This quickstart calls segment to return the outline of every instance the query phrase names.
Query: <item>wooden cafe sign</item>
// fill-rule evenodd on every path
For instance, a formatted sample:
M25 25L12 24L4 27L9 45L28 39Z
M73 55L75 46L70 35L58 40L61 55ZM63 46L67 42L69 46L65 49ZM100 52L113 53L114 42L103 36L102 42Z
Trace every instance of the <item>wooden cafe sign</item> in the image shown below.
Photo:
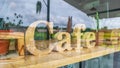
M84 31L86 28L87 27L83 24L76 24L73 29L72 35L71 35L67 32L59 32L55 34L55 40L58 42L53 42L49 44L49 49L44 52L40 50L35 47L34 32L37 25L41 23L46 24L49 29L49 33L52 34L53 32L53 23L51 22L43 21L39 20L34 22L28 27L28 28L26 32L25 38L25 42L27 50L32 54L38 56L39 56L51 53L53 50L57 50L56 51L61 53L65 51L65 50L69 51L73 49L75 49L75 51L80 52L80 51L83 47L90 48L95 46L95 41L91 43L91 41L95 40L96 39L95 37L95 33L93 32L87 32L83 34L81 31ZM71 36L74 36L76 41L76 45L73 47L71 44ZM82 47L81 42L82 40L83 38L84 45ZM81 40L81 35L82 37L82 38Z
M95 40L95 33L93 32L86 32L85 34L81 33L81 29L82 30L84 31L86 28L87 27L83 24L77 24L74 26L72 36L76 37L76 46L72 47L71 42L71 35L67 32L59 32L55 34L55 39L57 42L50 43L49 48L47 51L43 52L36 48L35 46L34 33L35 29L38 24L42 23L46 24L49 29L49 33L52 34L53 32L53 23L51 22L44 21L38 20L40 21L33 22L28 28L26 32L25 39L26 47L29 52L34 55L40 56L41 55L47 54L53 51L54 50L55 50L62 53L63 52L65 51L63 50L68 50L68 51L73 49L74 48L75 50L80 52L80 48L81 49L84 47L90 48L95 46L95 42L92 43L92 45L90 41L93 40ZM83 36L84 40L86 44L83 46L81 46L81 37L79 36Z
M25 34L25 39L26 50L30 52L32 54L36 57L28 56L24 59L20 59L19 61L19 58L23 58L25 56L16 57L17 61L13 58L9 58L14 62L10 62L7 60L8 62L2 60L0 64L0 68L2 66L5 68L11 68L15 67L26 68L33 67L48 68L59 67L64 65L71 64L71 63L81 61L90 58L92 58L104 55L118 51L119 50L115 49L117 50L109 48L107 49L103 47L104 48L98 47L93 48L91 47L94 47L96 43L95 40L96 40L94 32L88 32L82 33L82 31L85 31L86 27L84 24L76 24L73 28L73 32L71 34L67 32L59 32L54 35L54 37L55 41L48 40L52 43L49 43L49 47L48 48L44 50L40 50L36 48L35 44L34 35L36 26L41 23L46 24L49 29L49 33L52 34L53 34L53 24L54 23L45 21L39 20L34 22L28 27L28 28ZM93 53L90 49L90 53L87 51L83 50L84 47L89 48L92 48L93 50ZM115 39L111 41L114 42L120 42L120 40L118 40L120 36ZM119 33L119 31L113 31L114 35L115 34ZM23 38L24 38L22 35L22 39L18 40L20 41L24 41ZM57 52L59 54L54 53L53 55L53 51ZM85 51L84 53L80 54L80 53L84 51ZM67 59L64 61L60 59L62 59ZM24 44L22 44L18 46L22 46ZM75 52L69 52L73 50ZM74 45L73 42L73 41L75 41ZM69 59L67 58L68 56L69 58ZM113 36L112 38L114 38ZM45 41L44 43L46 43ZM21 50L20 48L19 50ZM51 56L50 54L51 52ZM61 54L62 52L62 56ZM74 57L74 61L73 59ZM48 59L49 61L48 63ZM103 50L104 49L106 50ZM46 56L43 56L44 55Z

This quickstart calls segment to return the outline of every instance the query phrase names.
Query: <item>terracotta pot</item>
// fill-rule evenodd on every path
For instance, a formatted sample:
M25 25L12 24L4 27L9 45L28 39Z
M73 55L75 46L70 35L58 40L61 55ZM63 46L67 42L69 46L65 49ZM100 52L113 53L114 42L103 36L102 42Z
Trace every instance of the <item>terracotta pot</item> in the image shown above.
M6 40L0 39L0 55L4 55L8 53L9 47L9 45L10 41L8 40Z

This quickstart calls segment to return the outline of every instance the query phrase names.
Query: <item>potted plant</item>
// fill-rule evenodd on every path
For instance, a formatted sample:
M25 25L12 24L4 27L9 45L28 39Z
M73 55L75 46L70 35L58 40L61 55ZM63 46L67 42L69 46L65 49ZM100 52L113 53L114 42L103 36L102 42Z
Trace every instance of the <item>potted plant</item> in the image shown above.
M22 26L20 25L23 24L22 18L24 17L20 14L14 13L14 16L8 17L5 18L7 19L1 18L0 19L0 33L7 32L12 32L14 31L9 28L11 27L17 27L15 28L20 29L18 27ZM0 39L0 55L4 55L8 53L10 41L14 40L12 39L8 40L2 39ZM10 20L10 18L11 18L11 19ZM15 25L15 23L16 23L16 24Z
M0 55L6 55L8 53L10 40L4 39L0 39ZM3 18L0 18L0 33L7 32L11 32L11 30L9 28L9 23L6 23Z

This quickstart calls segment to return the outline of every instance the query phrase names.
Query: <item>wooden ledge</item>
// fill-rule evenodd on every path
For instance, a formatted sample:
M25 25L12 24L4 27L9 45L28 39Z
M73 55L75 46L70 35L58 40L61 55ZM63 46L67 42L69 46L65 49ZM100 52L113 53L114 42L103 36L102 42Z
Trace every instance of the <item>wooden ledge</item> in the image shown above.
M19 39L21 38L22 39L24 39L24 33L22 32L0 32L0 39L9 39L7 38L12 39L20 38Z
M114 46L114 48L110 47L101 46L97 47L99 46L95 47L91 49L85 49L85 48L80 52L75 52L74 50L72 51L67 51L61 54L62 53L53 52L50 54L39 57L37 56L27 56L23 58L18 59L13 61L7 60L9 61L5 60L0 60L0 68L53 68L53 67L55 68L70 64L86 60L102 56L112 53L120 51L120 46L118 47L119 46Z

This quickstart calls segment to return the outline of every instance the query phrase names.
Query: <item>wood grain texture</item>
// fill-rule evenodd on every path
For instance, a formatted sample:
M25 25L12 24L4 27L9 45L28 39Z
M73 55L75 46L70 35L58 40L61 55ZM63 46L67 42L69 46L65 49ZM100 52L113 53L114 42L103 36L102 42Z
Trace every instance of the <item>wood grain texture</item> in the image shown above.
M57 44L55 46L54 44L56 51L60 52L64 52L64 50L72 50L71 45L71 38L69 33L67 32L59 32L55 34L55 39L59 41L55 43ZM52 44L51 46L53 46ZM50 49L51 49L51 48L50 47Z
M16 60L15 59L13 63L12 59L11 61L9 60L10 61L4 60L0 60L0 68L53 68L53 67L55 68L70 64L86 60L102 56L116 52L120 51L120 47L116 46L114 46L114 48L99 46L97 46L91 49L83 48L81 52L81 53L74 51L76 50L68 51L67 51L63 53L53 52L47 55L37 56L26 56L23 58Z
M91 32L86 32L83 37L84 41L85 40L84 44L85 44L83 47L91 48L95 46L96 43L94 42L96 41L92 42L91 41L95 40L95 33Z
M36 21L29 25L29 26L26 31L25 38L26 48L30 53L34 55L39 56L46 54L50 53L49 52L49 50L45 52L41 52L40 50L35 47L35 42L34 38L35 30L38 24L42 24L40 23L47 25L48 29L49 29L49 33L52 34L53 32L53 24L51 21L50 23L46 21L45 21L40 20Z
M24 33L20 32L0 32L0 39L17 39L15 38L20 39L24 38Z

